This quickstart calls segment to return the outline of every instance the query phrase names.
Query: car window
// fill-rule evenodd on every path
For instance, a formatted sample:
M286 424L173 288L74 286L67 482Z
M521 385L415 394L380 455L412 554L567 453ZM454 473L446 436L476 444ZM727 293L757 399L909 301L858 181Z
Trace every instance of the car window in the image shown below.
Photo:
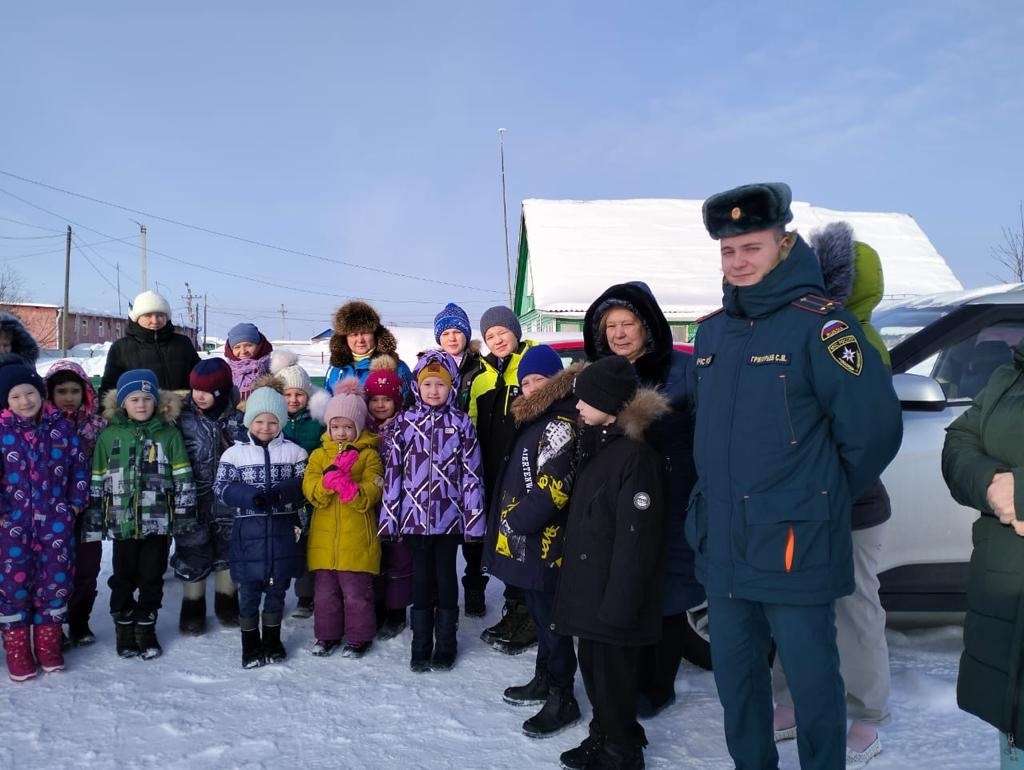
M906 307L893 306L878 311L872 314L871 322L881 336L887 348L891 350L899 343L950 313L954 308L949 306Z
M935 361L931 376L937 380L950 401L973 399L983 388L994 371L1000 366L1013 362L1012 348L1024 337L1024 323L1014 321L994 324L983 328L975 334L940 351L937 356L929 359Z

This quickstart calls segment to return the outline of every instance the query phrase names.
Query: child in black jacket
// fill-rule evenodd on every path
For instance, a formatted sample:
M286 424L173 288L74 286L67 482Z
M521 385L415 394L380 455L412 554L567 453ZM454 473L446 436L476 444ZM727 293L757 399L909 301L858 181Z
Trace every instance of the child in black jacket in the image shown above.
M622 356L608 356L583 369L575 379L574 390L583 427L578 440L577 473L569 510L563 560L553 614L556 633L579 637L579 664L585 688L594 710L589 736L579 747L560 755L564 768L590 767L596 760L601 767L642 767L646 737L636 718L637 694L636 671L639 647L657 642L661 628L661 588L665 559L665 528L666 470L663 458L644 441L644 430L668 409L666 398L653 390L640 387L631 363Z

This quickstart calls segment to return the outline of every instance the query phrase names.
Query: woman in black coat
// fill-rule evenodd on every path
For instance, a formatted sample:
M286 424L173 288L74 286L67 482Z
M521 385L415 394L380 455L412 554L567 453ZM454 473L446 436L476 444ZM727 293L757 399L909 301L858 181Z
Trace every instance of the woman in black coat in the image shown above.
M170 320L170 306L166 299L153 291L144 291L136 297L129 312L129 322L124 336L113 343L108 353L99 393L101 399L108 390L115 389L118 378L126 371L134 369L151 369L156 375L160 389L183 391L189 390L189 376L192 369L199 360L194 344L185 336L176 332L173 324Z

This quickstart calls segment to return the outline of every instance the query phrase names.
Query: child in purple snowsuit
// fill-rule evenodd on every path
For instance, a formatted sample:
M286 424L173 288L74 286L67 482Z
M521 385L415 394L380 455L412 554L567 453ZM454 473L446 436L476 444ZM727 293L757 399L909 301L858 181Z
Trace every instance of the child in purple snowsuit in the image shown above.
M457 651L458 589L455 553L464 536L468 540L482 540L485 525L483 493L481 481L482 464L478 438L469 416L454 406L456 372L452 358L439 351L428 351L417 364L412 385L416 404L398 416L385 465L384 491L378 535L384 540L402 537L412 550L414 560L412 626L413 632L411 666L412 671L447 670L453 667ZM436 608L433 596L436 587Z
M91 459L98 435L106 426L106 421L99 413L97 395L86 372L74 361L60 360L51 365L44 380L46 385L47 399L70 420L78 435L81 447L91 466ZM88 624L97 594L97 579L101 568L102 541L82 542L82 525L85 517L78 516L75 523L75 557L74 581L67 612L68 642L74 646L85 646L95 642L95 636Z
M89 500L89 464L74 426L60 410L44 401L46 388L36 371L18 363L0 368L0 436L3 482L0 492L0 617L10 679L20 681L36 676L36 658L46 672L62 670L61 631L73 580L74 538L75 518ZM29 634L30 626L34 638L35 656Z

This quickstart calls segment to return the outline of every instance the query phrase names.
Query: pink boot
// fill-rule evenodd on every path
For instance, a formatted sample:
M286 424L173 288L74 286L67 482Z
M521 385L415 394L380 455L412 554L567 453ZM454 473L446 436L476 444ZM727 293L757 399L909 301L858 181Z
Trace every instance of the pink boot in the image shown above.
M62 670L64 666L64 659L62 653L61 624L38 624L33 627L35 653L40 665L44 672L52 672Z
M10 680L17 682L23 681L35 677L37 673L35 660L32 654L28 625L4 629L2 634Z

